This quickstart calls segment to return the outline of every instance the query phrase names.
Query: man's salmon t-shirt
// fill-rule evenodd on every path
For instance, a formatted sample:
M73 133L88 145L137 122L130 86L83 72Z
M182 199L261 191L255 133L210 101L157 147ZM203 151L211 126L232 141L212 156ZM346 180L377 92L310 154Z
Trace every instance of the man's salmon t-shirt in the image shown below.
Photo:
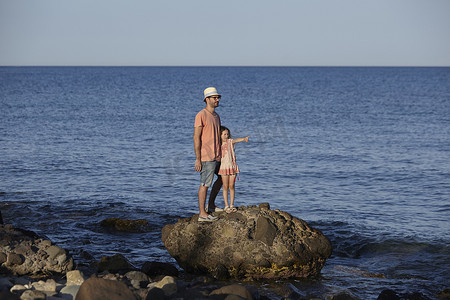
M221 124L219 115L216 112L212 113L205 109L196 114L194 127L203 127L201 138L201 161L220 161L221 154L220 135L220 128Z

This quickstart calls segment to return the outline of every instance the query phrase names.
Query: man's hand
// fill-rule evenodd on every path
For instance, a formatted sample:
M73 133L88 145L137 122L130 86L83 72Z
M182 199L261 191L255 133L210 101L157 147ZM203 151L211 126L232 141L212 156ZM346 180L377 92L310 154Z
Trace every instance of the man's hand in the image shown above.
M202 165L200 159L196 159L195 164L195 171L200 172L202 169Z

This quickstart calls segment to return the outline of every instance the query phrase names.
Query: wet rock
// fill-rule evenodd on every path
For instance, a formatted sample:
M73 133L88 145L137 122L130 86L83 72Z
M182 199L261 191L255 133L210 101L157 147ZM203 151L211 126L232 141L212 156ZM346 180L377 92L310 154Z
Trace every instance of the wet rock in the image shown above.
M102 257L98 265L98 271L101 272L105 271L114 272L126 270L131 270L135 269L133 265L121 254L114 254L116 255Z
M320 231L309 227L306 222L280 210L271 210L269 204L262 204L258 207L256 206L240 207L236 213L215 213L220 219L216 221L205 223L198 222L198 216L178 220L176 224L166 225L162 231L162 240L170 255L176 259L180 267L191 273L213 274L217 265L224 265L231 277L237 278L244 277L256 279L261 278L288 278L314 276L319 274L326 260L331 254L331 243Z
M83 282L83 283L80 287L75 299L78 300L88 300L103 299L126 300L135 299L133 292L121 281L104 279L100 278L92 277Z
M140 219L138 220L134 220L115 218L108 218L100 222L100 226L107 228L112 229L123 232L132 232L136 233L143 232L148 232L150 231L150 227L147 220Z

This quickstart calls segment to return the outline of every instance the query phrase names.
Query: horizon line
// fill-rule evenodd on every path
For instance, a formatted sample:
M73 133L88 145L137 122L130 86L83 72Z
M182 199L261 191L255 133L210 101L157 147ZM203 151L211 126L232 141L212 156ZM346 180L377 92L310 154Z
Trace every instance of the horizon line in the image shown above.
M234 67L232 68L243 67L263 67L261 68L268 67L305 68L334 68L332 67L341 68L359 68L357 67L366 68L431 68L446 68L450 67L450 65L69 65L61 65L0 65L1 68L8 67L18 67L16 68L25 67L90 67L144 67L175 67L173 68L182 67L195 67L199 68L203 67L208 68L214 67L221 68Z

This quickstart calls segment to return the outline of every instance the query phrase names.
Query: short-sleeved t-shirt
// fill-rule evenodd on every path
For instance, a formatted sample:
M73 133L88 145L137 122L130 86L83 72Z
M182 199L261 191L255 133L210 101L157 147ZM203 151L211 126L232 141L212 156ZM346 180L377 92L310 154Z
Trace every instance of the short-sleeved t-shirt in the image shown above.
M194 127L203 127L202 131L201 140L201 161L220 161L221 156L220 133L220 128L221 124L219 115L216 112L212 113L205 109L196 114Z

